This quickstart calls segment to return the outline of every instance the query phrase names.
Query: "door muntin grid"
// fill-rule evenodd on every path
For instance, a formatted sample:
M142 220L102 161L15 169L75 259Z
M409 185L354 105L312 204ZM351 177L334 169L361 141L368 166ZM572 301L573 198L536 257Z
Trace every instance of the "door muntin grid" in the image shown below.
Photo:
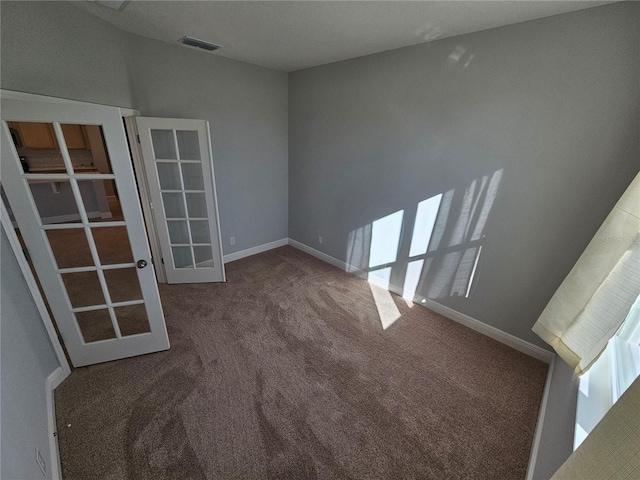
M161 198L167 236L171 252L171 260L175 269L199 269L214 268L212 236L209 220L209 208L199 145L198 130L151 129L151 145Z
M20 170L35 215L39 223L58 280L61 284L69 309L73 314L76 329L83 344L115 340L131 334L149 334L150 330L139 279L137 274L130 290L136 293L128 299L112 299L111 291L117 291L119 286L111 280L111 288L107 278L117 278L120 272L130 272L135 267L128 236L123 236L127 240L122 245L128 252L111 253L101 244L100 235L110 229L119 229L123 232L127 231L125 220L103 221L102 217L97 220L87 211L86 203L90 196L95 197L104 183L115 182L115 175L95 173L88 174L84 168L78 168L72 160L66 145L62 125L54 121L50 125L55 135L56 145L61 155L62 165L51 172L31 173L21 161ZM57 200L66 202L72 214L65 216L44 217L43 212L55 203L57 193ZM146 326L133 328L122 323L125 315L118 316L117 311L137 305L138 324ZM62 254L61 248L53 239L63 233L71 239L78 241L78 252ZM54 196L42 197L43 186L52 190Z

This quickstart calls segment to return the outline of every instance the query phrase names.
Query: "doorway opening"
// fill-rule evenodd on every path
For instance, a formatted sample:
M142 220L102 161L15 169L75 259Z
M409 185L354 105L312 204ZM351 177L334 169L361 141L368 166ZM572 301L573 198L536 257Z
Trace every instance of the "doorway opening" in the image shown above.
M2 222L30 287L40 305L44 322L61 363L64 359L62 344L71 363L76 367L166 350L169 344L155 271L166 273L169 266L174 277L163 279L172 283L225 281L208 121L200 120L131 117L135 112L120 108L2 91L2 175L3 203L12 211L2 210ZM155 268L150 249L150 241L156 257ZM21 255L21 244L30 250Z

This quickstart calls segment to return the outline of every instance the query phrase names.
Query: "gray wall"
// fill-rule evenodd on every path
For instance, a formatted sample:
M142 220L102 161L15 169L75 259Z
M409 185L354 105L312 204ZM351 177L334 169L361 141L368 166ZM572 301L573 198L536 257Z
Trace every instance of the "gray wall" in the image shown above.
M60 366L36 307L14 256L3 229L0 240L1 268L0 288L1 292L0 322L1 408L1 462L0 477L4 479L29 479L44 478L35 462L35 448L39 449L47 464L47 478L51 478L51 457L49 449L45 388L46 377Z
M546 347L530 328L640 166L639 107L640 4L621 3L480 32L294 72L289 78L289 236L339 259L366 269L371 222L401 210L405 213L398 259L392 266L392 281L402 287L417 203L453 190L451 206L444 228L440 247L429 254L431 266L422 276L418 293L527 341ZM474 180L491 179L498 171L502 176L480 240L472 241L472 233L479 222L477 216L460 226L470 228L459 242L455 226L461 221L464 197ZM470 298L450 294L460 254L481 244L483 252ZM486 204L486 187L479 199L479 206ZM323 245L317 244L317 235L323 235ZM352 231L360 235L354 246Z
M150 40L123 32L67 2L2 2L1 87L7 89L139 109L142 115L204 119L210 122L224 254L230 253L284 238L288 236L287 74L166 43ZM229 246L229 236L236 236L236 246Z
M99 20L67 2L25 2L3 1L1 7L1 79L1 87L5 89L117 106L134 107L135 103L132 97L126 57L122 53L127 51L128 35L105 22Z
M133 95L139 110L148 116L209 119L210 125L224 254L245 249L288 237L288 102L288 75L284 73L191 50L184 47L169 45L134 36L129 54L131 60L130 71L134 87ZM229 246L229 236L236 237L236 246Z

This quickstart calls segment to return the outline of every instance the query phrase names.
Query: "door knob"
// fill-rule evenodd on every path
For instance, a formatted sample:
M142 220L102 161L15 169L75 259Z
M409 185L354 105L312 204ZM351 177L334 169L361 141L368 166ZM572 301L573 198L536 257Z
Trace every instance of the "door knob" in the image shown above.
M148 264L146 260L141 259L136 262L136 264L137 268L141 269L147 266L147 264Z

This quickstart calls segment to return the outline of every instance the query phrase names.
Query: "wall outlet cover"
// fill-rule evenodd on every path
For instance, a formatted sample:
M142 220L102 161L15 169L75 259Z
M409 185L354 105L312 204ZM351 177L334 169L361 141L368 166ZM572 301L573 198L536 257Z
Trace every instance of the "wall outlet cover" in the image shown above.
M319 244L322 244L323 242L323 237L320 235L318 235L317 240Z
M230 237L230 245L235 245L235 237Z

